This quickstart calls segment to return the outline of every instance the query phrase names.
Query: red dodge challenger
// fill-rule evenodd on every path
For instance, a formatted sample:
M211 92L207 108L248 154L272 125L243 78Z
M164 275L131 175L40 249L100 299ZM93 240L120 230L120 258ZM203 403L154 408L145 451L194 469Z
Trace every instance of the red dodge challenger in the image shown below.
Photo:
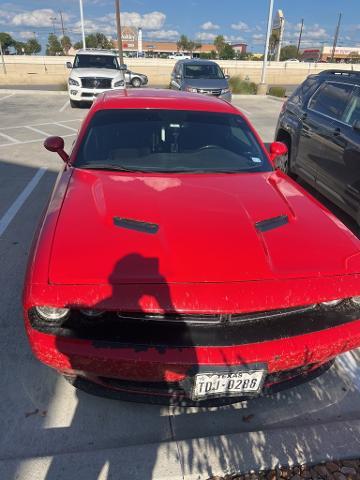
M325 370L338 354L360 346L360 242L344 225L293 181L274 167L276 158L286 154L286 146L277 142L270 144L270 155L254 129L239 110L225 101L196 94L149 89L109 92L100 95L86 117L70 155L64 151L64 141L58 136L45 140L45 148L59 154L65 163L37 231L29 261L23 297L25 323L32 350L38 359L62 374L77 387L95 394L140 401L192 404L228 403L247 397L261 395L312 377Z

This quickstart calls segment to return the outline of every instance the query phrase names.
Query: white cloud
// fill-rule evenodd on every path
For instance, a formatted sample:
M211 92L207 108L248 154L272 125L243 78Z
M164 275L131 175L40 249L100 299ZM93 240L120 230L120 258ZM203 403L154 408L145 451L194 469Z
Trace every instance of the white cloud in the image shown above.
M157 40L155 39L161 40L165 39L168 40L172 40L176 39L180 37L180 33L178 31L174 30L156 30L154 31L150 31L146 32L145 36L150 39L153 40Z
M231 24L231 28L234 30L242 31L245 32L249 32L251 30L249 26L244 22L243 21L239 21L238 23Z
M231 42L234 43L234 42L238 43L245 42L244 38L240 36L236 35L225 35L224 38L227 42Z
M23 31L19 32L20 37L23 39L27 39L34 38L34 33L30 31Z
M121 15L121 22L123 26L141 27L148 30L156 30L162 28L166 20L166 15L161 12L155 11L142 15L136 12L123 12ZM106 15L98 18L99 22L104 23L109 22L113 22L115 26L115 16L112 12Z
M35 9L37 10L28 11L11 15L10 13L11 24L16 26L49 27L53 24L51 18L58 18L58 13L51 9ZM63 17L64 21L69 21L69 15L63 12Z
M213 41L217 35L213 33L207 32L200 32L196 33L196 39L202 41Z
M208 21L204 23L200 26L201 29L206 30L216 30L220 28L220 26L211 22L212 21Z

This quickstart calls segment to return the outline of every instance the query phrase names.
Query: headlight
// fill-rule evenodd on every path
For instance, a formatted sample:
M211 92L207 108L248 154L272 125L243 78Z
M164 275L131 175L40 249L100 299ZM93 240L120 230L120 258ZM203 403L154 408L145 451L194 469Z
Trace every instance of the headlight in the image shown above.
M329 307L332 307L337 305L343 301L343 299L335 299L337 300L325 301L327 302L322 302L321 305Z
M185 89L187 92L196 93L198 92L197 88L191 87L186 87Z
M114 83L114 87L117 87L124 86L124 81L122 80L120 80Z
M360 296L355 296L357 297L352 297L351 300L354 304L358 306L359 304L360 306Z
M61 308L46 306L37 306L35 308L40 317L44 319L44 320L53 321L57 321L66 318L69 313L70 310L67 308Z
M101 316L104 312L104 311L99 310L85 309L79 311L81 312L81 313L89 317L93 318Z
M221 90L221 94L226 94L230 93L230 89L228 88L223 89Z
M78 86L80 86L80 83L77 81L71 78L69 78L68 81L69 85Z

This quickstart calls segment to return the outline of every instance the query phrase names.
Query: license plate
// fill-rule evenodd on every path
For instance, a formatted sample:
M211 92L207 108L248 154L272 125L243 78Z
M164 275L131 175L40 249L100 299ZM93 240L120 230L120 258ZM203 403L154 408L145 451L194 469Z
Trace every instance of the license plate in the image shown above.
M266 372L265 370L248 370L244 371L239 370L231 373L203 373L195 375L194 385L192 391L192 399L196 400L203 399L210 397L216 397L239 396L246 394L256 394L260 392Z

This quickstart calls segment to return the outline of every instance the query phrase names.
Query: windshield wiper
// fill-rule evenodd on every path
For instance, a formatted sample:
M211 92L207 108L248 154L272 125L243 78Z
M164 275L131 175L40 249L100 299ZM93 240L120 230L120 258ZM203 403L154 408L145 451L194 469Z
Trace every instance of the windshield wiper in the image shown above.
M120 165L113 164L99 163L85 163L87 164L74 165L75 168L84 169L103 170L114 171L135 172L144 172L147 170L143 170L136 168L130 168Z

